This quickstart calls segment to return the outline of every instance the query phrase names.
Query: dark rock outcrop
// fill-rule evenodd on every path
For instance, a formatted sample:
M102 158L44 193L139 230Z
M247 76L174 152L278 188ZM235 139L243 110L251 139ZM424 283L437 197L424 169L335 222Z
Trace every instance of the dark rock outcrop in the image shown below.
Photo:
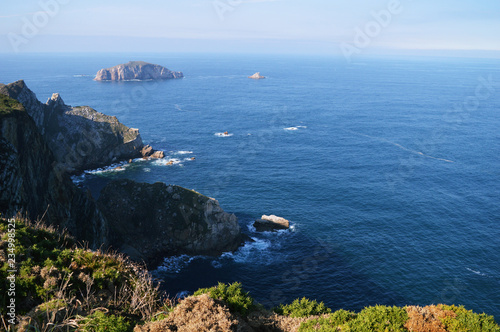
M149 145L147 145L143 147L140 152L143 158L156 159L161 159L165 157L164 152L164 151L155 150Z
M24 108L19 102L0 93L0 213L5 217L9 218L20 212L33 220L43 217L44 222L66 228L79 240L88 241L91 248L97 248L103 244L107 245L107 225L104 218L97 208L89 193L85 193L75 186L67 174L55 167L56 161L51 150L40 133L35 123Z
M284 229L288 229L289 227L289 221L283 218L273 215L268 216L263 214L261 218L256 220L253 225L257 231L261 232L266 231L272 231Z
M137 260L144 260L149 264L157 264L166 256L181 254L195 254L217 255L223 252L236 250L242 242L243 238L235 215L224 212L216 200L193 191L178 186L161 183L148 184L135 182L130 180L118 180L110 183L103 189L98 200L98 206L109 222L110 232L110 241L113 247Z
M60 95L55 92L45 105L39 101L36 96L26 85L23 80L6 85L0 85L0 93L8 96L21 102L28 113L33 119L44 138L53 152L59 168L69 173L74 174L89 169L105 166L121 160L127 160L133 158L143 157L141 150L144 146L141 138L138 129L130 128L120 123L116 117L103 114L87 106L72 107L65 104Z
M141 61L131 61L125 64L121 64L110 68L102 69L98 71L94 80L99 81L112 81L135 80L157 80L182 78L184 73L171 71L168 69L162 66Z

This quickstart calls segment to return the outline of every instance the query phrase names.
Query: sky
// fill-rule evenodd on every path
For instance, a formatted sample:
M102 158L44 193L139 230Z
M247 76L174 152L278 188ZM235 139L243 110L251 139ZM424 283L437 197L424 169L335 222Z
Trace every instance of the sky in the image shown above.
M0 12L0 52L219 52L242 53L302 53L333 54L371 52L454 52L458 54L500 54L500 0L439 0L205 0L40 0L24 0L20 1L5 1Z

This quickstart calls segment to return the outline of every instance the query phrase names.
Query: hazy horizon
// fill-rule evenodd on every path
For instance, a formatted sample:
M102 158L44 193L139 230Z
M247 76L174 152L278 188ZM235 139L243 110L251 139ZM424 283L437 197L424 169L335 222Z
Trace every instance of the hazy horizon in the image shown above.
M346 3L321 0L306 3L295 0L227 0L143 1L139 4L130 0L101 4L96 0L89 0L84 3L70 0L28 0L30 1L5 3L0 18L0 53L64 52L207 52L240 53L336 54L351 57L370 54L429 55L445 55L475 57L500 57L500 39L496 35L500 28L500 2L491 0L483 1L480 6L469 1L443 1L437 4L429 1L393 0L378 1L357 0Z

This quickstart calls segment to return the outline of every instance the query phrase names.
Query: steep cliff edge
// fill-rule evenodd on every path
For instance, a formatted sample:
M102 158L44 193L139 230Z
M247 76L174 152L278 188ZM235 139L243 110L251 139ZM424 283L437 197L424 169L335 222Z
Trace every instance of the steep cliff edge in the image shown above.
M178 186L161 183L148 184L135 182L130 180L118 180L110 183L103 189L97 202L100 209L108 221L110 229L110 242L116 249L129 255L136 260L144 260L150 264L156 264L166 256L178 254L200 254L217 255L225 251L232 251L238 248L242 241L242 237L236 215L224 212L216 200L193 191Z
M98 71L94 80L99 81L112 81L135 80L157 80L168 79L183 78L183 72L174 72L162 66L141 61L131 61L125 64L122 64L109 68L102 69Z
M29 115L33 118L40 132L53 152L59 168L69 173L78 173L84 170L105 166L117 161L140 157L144 145L140 136L138 129L130 128L120 123L116 117L103 114L87 106L72 107L65 104L59 94L53 94L46 104L41 103L36 96L26 85L23 80L6 85L0 85L0 94L6 95L21 102Z
M107 225L105 219L97 209L96 205L88 193L83 192L75 186L67 175L59 169L55 168L56 162L52 152L39 132L35 123L24 108L19 102L0 93L0 212L4 216L9 217L21 212L33 220L43 216L45 221L51 224L66 228L76 237L80 240L88 241L91 247L97 248L103 244L107 244Z

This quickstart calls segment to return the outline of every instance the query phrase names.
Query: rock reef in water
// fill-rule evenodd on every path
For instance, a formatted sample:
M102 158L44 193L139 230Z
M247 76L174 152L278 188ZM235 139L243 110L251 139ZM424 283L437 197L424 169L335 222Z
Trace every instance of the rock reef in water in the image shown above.
M159 157L161 153L156 153L151 147L143 151L144 145L138 130L121 124L115 116L109 116L99 112L88 106L81 106L73 107L65 104L60 95L56 93L44 104L39 101L36 96L26 85L24 81L21 80L7 85L0 85L0 93L8 96L21 102L29 115L33 120L52 151L57 162L59 168L71 174L79 173L85 170L106 166L118 161L142 157Z
M99 81L113 81L136 80L157 80L182 78L184 73L171 71L168 69L162 66L141 61L131 61L125 64L121 64L110 68L102 69L98 71L94 80Z
M239 224L235 215L224 212L217 200L175 185L167 185L159 182L154 184L140 183L130 180L117 180L111 182L103 189L97 202L100 210L109 222L110 232L110 243L118 250L125 253L135 260L143 260L152 265L159 263L166 256L182 254L199 255L218 255L223 252L236 250L241 244L243 240Z
M284 229L288 229L289 227L289 221L283 218L273 215L268 216L266 215L262 215L262 217L254 222L254 226L256 230L257 231L261 232L266 231L272 231Z
M258 72L252 75L253 76L248 76L248 78L253 79L265 79L266 77L260 75L260 72Z

